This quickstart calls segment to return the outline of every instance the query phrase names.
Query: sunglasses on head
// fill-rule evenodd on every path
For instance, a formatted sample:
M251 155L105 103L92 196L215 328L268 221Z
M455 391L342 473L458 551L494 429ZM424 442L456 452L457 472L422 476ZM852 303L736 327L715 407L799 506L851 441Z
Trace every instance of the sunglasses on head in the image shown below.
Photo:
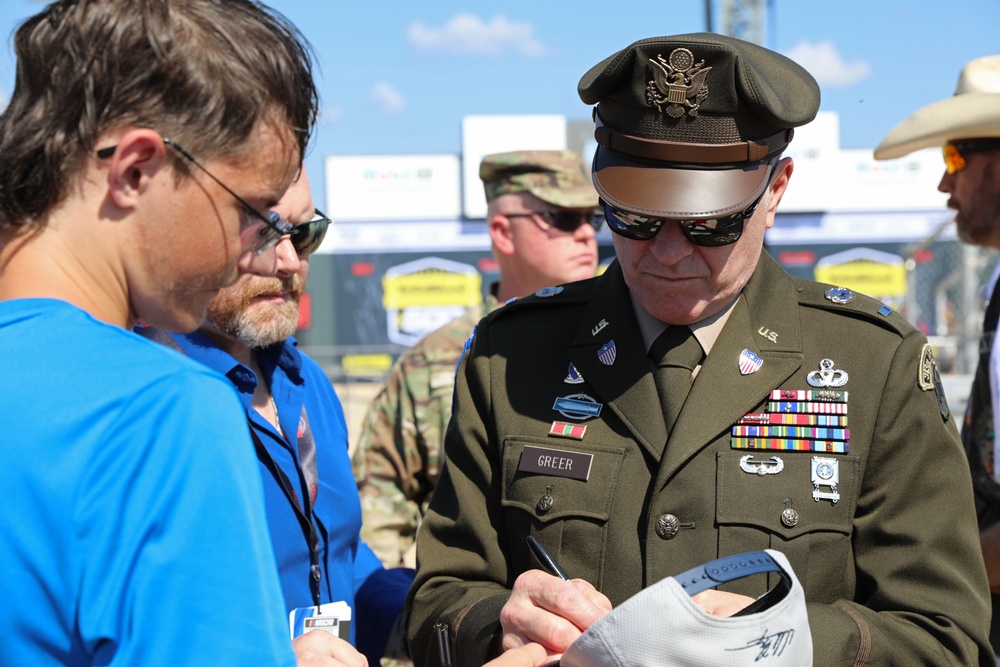
M553 210L519 213L510 213L504 214L507 218L522 217L532 217L543 231L548 231L553 228L563 232L571 233L576 231L582 224L588 224L593 227L595 231L599 231L604 223L604 213L596 209L592 211Z
M315 214L312 219L293 225L288 235L294 249L299 256L306 256L316 251L322 243L331 221L327 216L318 209L315 209Z
M980 152L986 152L1000 149L1000 139L980 139L957 142L949 142L944 145L943 152L947 174L953 174L966 168L967 164L965 156Z

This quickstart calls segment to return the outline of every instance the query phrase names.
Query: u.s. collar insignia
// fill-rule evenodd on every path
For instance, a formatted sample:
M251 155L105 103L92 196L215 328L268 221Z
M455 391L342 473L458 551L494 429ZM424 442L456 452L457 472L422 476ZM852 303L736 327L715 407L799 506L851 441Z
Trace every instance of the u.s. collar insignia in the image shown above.
M648 59L653 66L653 79L647 83L646 92L647 105L656 107L659 112L664 113L673 118L679 118L686 113L691 116L697 116L701 103L707 98L709 93L705 77L713 68L704 66L704 60L696 63L692 52L685 48L677 48L671 52L666 60L659 53L656 59Z
M848 380L848 372L834 368L834 362L827 358L820 361L820 369L812 371L807 374L807 381L811 386L818 387L840 387L846 384Z
M559 294L565 289L561 286L553 286L540 289L536 291L535 295L542 298L551 297Z
M855 295L850 289L843 287L831 287L825 291L825 298L836 304L846 304L851 302L855 299Z

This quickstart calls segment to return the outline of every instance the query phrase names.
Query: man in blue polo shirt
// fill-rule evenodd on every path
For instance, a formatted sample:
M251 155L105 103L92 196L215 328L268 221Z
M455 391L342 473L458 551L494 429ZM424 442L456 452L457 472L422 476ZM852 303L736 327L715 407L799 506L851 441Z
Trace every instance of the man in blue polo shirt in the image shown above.
M412 576L412 569L386 570L359 536L361 521L360 505L348 458L346 426L342 407L328 378L316 362L298 350L293 335L297 327L300 300L306 286L310 254L319 247L330 221L313 204L305 168L273 210L295 225L276 245L276 276L246 275L211 301L205 323L197 332L167 339L147 329L138 332L174 347L230 379L242 400L260 465L270 531L287 610L292 616L292 634L300 634L307 623L337 626L340 637L353 639L372 665L377 665L394 626L399 643L403 638L398 619ZM350 621L331 604L344 602L352 611Z

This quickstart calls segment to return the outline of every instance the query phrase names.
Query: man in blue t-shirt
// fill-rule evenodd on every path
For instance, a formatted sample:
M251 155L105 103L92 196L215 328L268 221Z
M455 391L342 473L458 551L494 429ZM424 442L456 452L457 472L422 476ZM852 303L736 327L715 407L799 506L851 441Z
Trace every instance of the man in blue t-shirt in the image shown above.
M5 355L0 400L4 436L0 456L0 621L0 664L37 666L236 665L292 667L296 662L281 605L281 590L265 521L263 493L241 407L229 383L199 364L129 332L137 319L171 330L192 330L201 323L208 302L242 273L274 273L274 245L289 228L268 210L280 199L298 171L318 107L308 52L296 30L283 19L250 0L59 0L22 24L14 37L18 76L10 103L0 117L0 347ZM327 633L309 633L299 652L303 665L364 663L344 654Z
M394 643L402 647L403 637L399 616L414 572L408 568L386 570L360 537L361 510L348 455L348 439L343 411L332 385L318 364L299 350L292 335L297 328L300 300L305 290L311 253L319 247L330 221L315 208L305 167L274 210L295 227L275 245L275 276L245 275L210 302L206 321L198 331L165 339L163 332L147 327L136 330L143 335L175 348L225 376L234 384L244 407L260 465L268 521L287 611L292 617L322 617L326 623L336 623L343 638L352 639L373 665L377 665L395 628ZM348 624L342 614L323 605L344 602L353 612ZM389 647L390 657L398 655L398 647ZM298 635L303 631L293 623L292 633Z

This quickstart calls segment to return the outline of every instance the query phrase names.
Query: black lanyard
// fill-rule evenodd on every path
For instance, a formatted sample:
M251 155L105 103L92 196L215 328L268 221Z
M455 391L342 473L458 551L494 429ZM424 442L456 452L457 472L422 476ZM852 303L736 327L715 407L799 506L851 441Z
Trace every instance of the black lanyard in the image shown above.
M248 423L259 461L269 470L290 502L306 538L310 554L310 567L309 584L315 606L319 607L321 603L320 586L322 571L319 561L319 538L313 517L313 507L315 495L318 489L318 477L315 458L315 446L304 405L301 417L301 433L299 437L299 455L303 476L306 483L306 494L301 503L293 485L282 469L278 466L258 435L252 422Z
M306 487L307 496L301 505L290 480L275 462L255 431L254 424L248 419L251 434L259 461L270 471L291 503L307 541L310 552L310 577L309 584L315 606L319 607L321 603L320 584L322 577L318 551L319 537L313 518L313 504L318 488L318 476L315 457L315 445L304 404L300 421L302 433L298 440L299 458ZM138 335L153 340L182 354L187 355L186 351L167 332L154 327L143 326L133 329ZM275 403L276 418L280 425L280 417L277 413L277 404Z

